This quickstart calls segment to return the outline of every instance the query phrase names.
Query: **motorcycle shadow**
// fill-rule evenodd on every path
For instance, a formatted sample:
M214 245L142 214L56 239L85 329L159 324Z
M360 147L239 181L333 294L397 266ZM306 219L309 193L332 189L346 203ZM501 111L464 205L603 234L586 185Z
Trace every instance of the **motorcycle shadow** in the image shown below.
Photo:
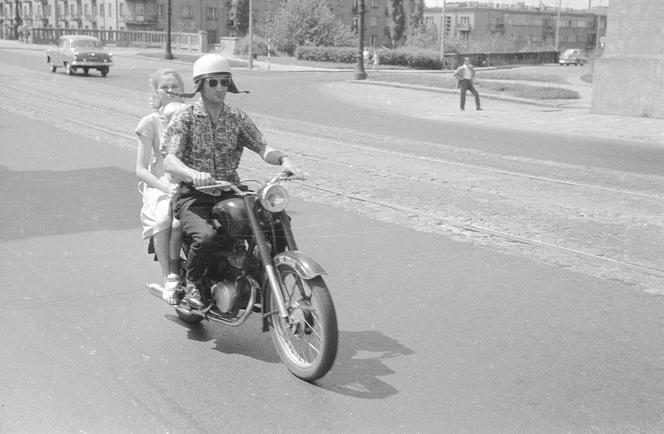
M384 362L390 359L415 354L412 350L380 332L373 330L367 331L349 332L340 331L338 352L335 363L329 373L315 383L320 387L335 393L362 399L382 399L398 393L399 391L379 378L395 373Z
M268 363L281 363L278 355L274 349L270 335L261 331L260 318L256 316L248 319L246 323L239 327L229 327L221 325L208 323L190 324L180 320L177 315L165 315L165 318L187 328L187 337L191 340L202 342L215 341L215 350L225 354L239 354Z

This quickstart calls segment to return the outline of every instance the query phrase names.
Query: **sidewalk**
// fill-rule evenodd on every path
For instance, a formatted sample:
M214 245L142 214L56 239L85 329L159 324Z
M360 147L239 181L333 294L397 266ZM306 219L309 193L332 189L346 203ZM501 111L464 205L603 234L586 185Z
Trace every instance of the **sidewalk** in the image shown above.
M459 111L459 90L416 86L395 82L371 81L371 70L367 70L368 80L352 80L353 69L310 68L306 66L278 64L255 59L253 70L260 73L276 72L321 71L348 74L347 80L329 84L325 89L332 95L350 104L364 107L370 110L398 113L416 118L450 121L528 131L537 131L579 136L640 142L664 148L664 119L658 119L596 114L590 112L592 86L577 83L570 84L581 96L580 100L540 102L504 96L481 91L481 96L483 111L475 111L472 95L468 94L465 112ZM163 50L137 47L112 47L107 48L116 56L144 57L146 53L155 54ZM17 41L0 39L0 49L21 49L44 51L47 45L21 44ZM176 59L171 61L190 64L201 53L172 50ZM235 64L247 64L247 59L231 58Z

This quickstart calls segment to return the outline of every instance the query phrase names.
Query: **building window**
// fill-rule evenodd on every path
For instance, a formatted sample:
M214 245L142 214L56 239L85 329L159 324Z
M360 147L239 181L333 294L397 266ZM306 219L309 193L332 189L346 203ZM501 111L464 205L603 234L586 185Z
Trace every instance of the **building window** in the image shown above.
M378 0L371 0L371 6L372 8L376 8L380 7L378 5Z
M110 2L108 5L108 17L111 18L112 16L112 8Z
M207 7L206 10L206 19L209 21L216 21L218 18L218 9L214 7Z
M370 40L371 40L370 44L373 46L376 46L378 43L377 36L375 35L371 35Z
M371 16L370 15L369 22L370 27L377 27L378 23L377 17L375 16Z
M191 6L184 5L182 11L182 17L185 18L190 18L194 15L192 15L192 10Z
M126 6L122 3L120 3L119 6L119 16L124 17L125 13L124 15L124 6Z
M165 12L166 6L162 4L161 3L158 7L158 11L159 17L163 17L165 16Z

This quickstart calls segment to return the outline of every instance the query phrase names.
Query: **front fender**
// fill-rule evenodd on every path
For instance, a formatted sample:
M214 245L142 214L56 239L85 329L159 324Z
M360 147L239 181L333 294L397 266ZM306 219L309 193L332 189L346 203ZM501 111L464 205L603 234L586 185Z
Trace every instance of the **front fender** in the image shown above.
M327 274L321 265L320 265L311 257L299 251L286 251L277 254L274 258L275 267L281 264L287 265L295 269L299 276L305 279L311 279L318 276Z

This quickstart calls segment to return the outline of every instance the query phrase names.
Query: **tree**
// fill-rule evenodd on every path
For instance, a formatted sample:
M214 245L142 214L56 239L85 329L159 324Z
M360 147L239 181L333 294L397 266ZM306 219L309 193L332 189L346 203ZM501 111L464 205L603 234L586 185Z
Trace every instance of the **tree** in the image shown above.
M243 36L247 34L248 30L249 20L249 0L233 0L232 6L232 10L234 17L233 23L235 28L236 33Z
M386 34L389 38L391 43L391 47L395 48L402 42L402 38L405 32L406 20L403 7L403 0L390 0L388 4L387 13L388 18L386 28Z
M290 0L260 24L258 30L262 35L270 38L277 50L292 55L297 47L301 45L324 46L347 46L353 43L354 38L348 26L338 22L331 11L327 0Z

